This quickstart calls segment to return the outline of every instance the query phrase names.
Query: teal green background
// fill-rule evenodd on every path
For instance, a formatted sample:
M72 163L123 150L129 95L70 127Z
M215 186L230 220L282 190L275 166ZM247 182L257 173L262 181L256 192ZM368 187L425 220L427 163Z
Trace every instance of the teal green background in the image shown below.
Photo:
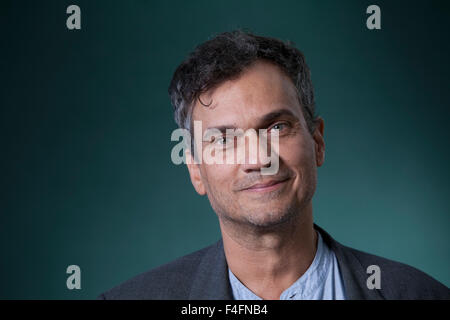
M314 203L314 220L343 244L415 266L450 286L449 199L449 105L450 47L448 42L450 9L445 1L126 1L61 1L2 1L0 5L1 67L0 124L1 162L0 223L1 250L0 299L89 299L133 276L215 242L220 236L217 219L206 198L197 195L191 185L185 167L172 164L170 134L175 127L167 90L174 69L195 46L217 33L245 27L258 34L294 41L304 53L311 69L319 114L325 119L326 163L319 170L319 181ZM82 30L69 32L66 27L66 9L72 3L81 7ZM82 272L82 290L66 289L66 267L72 264L80 265ZM366 28L366 9L371 3L381 6L382 29L371 31Z

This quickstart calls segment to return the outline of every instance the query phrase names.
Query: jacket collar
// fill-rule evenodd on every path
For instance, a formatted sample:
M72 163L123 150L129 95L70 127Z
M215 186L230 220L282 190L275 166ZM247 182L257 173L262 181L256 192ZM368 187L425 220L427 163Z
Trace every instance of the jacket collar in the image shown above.
M197 271L193 279L193 283L189 295L189 300L233 300L232 291L228 276L228 267L224 251L222 239L221 239L207 250L200 262L198 266Z
M335 240L324 230L315 224L314 227L321 235L325 243L334 251L344 283L346 299L349 300L379 300L383 298L378 290L369 290L367 287L367 281L368 275L365 268L353 253L351 248L344 246Z

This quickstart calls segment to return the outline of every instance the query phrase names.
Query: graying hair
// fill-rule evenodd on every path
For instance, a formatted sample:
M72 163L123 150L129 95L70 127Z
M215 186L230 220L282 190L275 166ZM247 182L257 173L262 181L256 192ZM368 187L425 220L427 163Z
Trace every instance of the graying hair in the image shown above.
M192 114L193 106L197 100L203 105L207 107L199 98L201 94L226 81L237 78L245 68L258 60L268 61L280 67L292 81L296 88L303 115L311 133L314 131L316 122L314 92L309 69L305 61L304 55L290 42L283 42L277 39L259 36L239 30L222 33L200 45L179 65L174 74L169 87L169 94L174 111L174 118L179 127L189 130L192 137Z

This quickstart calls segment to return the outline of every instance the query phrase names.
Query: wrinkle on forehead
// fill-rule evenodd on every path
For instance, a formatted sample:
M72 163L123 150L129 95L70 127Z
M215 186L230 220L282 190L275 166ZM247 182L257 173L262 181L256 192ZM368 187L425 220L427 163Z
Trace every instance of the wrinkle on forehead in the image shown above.
M226 81L214 88L200 95L201 101L208 106L203 105L198 101L196 101L193 112L193 118L196 120L201 120L206 123L208 127L225 123L236 126L240 123L250 123L255 119L268 112L282 107L289 108L300 118L302 118L300 105L295 86L287 75L277 66L271 63L263 61L258 61L246 69L238 78Z

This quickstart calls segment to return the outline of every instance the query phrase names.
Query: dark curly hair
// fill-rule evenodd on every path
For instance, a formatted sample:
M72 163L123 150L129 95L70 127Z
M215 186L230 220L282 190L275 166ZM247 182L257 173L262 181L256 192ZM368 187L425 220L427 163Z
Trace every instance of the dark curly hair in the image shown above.
M222 33L200 45L179 65L174 74L169 87L169 94L174 110L174 118L179 127L187 129L191 132L192 112L194 103L201 94L228 80L238 78L244 69L256 61L262 59L273 63L281 68L289 77L297 89L298 96L308 128L311 134L314 130L316 121L313 86L310 77L310 72L302 52L295 48L291 42L283 42L277 39L259 36L239 30ZM207 106L203 102L199 100L202 105Z

